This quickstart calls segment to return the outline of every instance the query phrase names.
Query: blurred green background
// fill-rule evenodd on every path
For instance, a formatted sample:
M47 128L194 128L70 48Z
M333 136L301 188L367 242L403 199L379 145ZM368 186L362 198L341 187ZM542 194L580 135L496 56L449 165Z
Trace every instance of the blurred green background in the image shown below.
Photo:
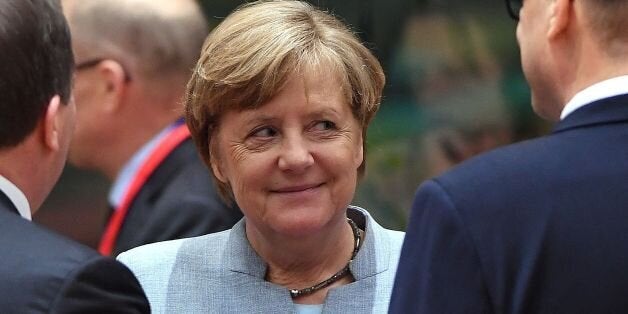
M415 189L423 180L439 174L465 159L498 146L540 135L548 131L548 125L535 117L529 105L529 92L520 68L519 57L515 34L516 23L508 18L503 1L453 0L322 0L310 2L335 14L352 27L379 59L387 75L387 82L381 108L370 127L367 139L367 175L360 184L353 203L368 209L383 226L399 230L404 229ZM91 246L95 246L107 218L106 199L108 184L101 176L67 166L59 183L42 209L35 215L35 220ZM230 1L201 0L211 28L243 1Z

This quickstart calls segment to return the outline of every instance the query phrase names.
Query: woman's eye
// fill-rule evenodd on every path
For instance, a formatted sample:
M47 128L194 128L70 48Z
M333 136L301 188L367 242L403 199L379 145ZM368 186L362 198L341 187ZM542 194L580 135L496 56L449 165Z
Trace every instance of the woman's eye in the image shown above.
M330 130L335 129L335 125L333 122L329 121L318 121L314 126L314 130L321 131Z
M252 137L260 137L258 138L272 137L276 135L277 133L275 130L269 127L265 127L261 128L254 130L251 134Z

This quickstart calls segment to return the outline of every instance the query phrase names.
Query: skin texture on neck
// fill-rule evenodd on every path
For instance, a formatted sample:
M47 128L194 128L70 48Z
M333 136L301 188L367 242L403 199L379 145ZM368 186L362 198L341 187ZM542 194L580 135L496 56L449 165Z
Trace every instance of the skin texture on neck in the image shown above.
M23 192L29 203L32 214L36 211L43 202L45 195L49 194L49 189L46 188L46 184L36 182L31 178L42 178L47 175L42 167L33 167L33 165L42 164L40 150L33 145L35 134L31 134L27 139L16 147L0 151L0 173L15 185Z
M301 238L286 238L274 235L266 236L253 226L247 223L247 236L252 246L264 261L268 263L266 280L290 289L300 289L312 286L328 278L346 266L351 257L354 247L354 236L351 228L346 221L345 215L329 227L315 235ZM328 290L334 287L353 282L352 276L348 276L331 285L311 294L294 299L295 303L312 304L323 304Z
M149 75L142 70L146 65L141 53L123 49L123 42L130 39L118 34L118 38L106 32L102 34L94 31L89 18L94 12L85 9L91 3L72 0L64 0L63 4L73 37L73 48L77 63L98 59L104 60L91 67L82 69L76 73L75 92L78 111L77 127L69 155L70 162L80 168L95 170L114 180L124 166L140 148L161 131L182 116L181 101L187 79L188 70L176 72L172 70L164 71L158 75ZM194 1L184 1L176 6L176 10L170 11L173 7L171 1L149 1L145 0L125 1L116 0L111 2L100 1L96 4L108 5L112 8L123 10L128 5L135 5L139 8L147 8L141 14L159 14L167 18L173 18L180 15L186 16L195 12L196 6ZM125 16L122 20L127 19L135 18ZM110 13L106 17L113 18Z
M622 41L603 42L600 35L592 29L589 15L586 6L581 1L559 0L552 1L542 0L531 0L526 2L521 12L521 20L517 29L517 35L522 51L522 63L533 94L533 107L540 116L549 120L559 121L561 111L569 100L578 92L598 82L628 73L628 64L624 61L628 53L628 45Z
M60 96L54 96L47 106L46 112L33 131L16 146L0 150L0 173L20 189L28 201L33 215L37 211L54 186L58 179L65 163L69 142L74 126L75 107L72 101L66 105L60 104Z
M142 146L158 133L181 116L179 108L180 97L183 93L183 80L160 82L156 82L135 74L132 82L125 82L124 77L125 73L120 70L119 64L113 61L103 61L92 69L77 73L76 90L78 113L77 129L70 153L70 161L79 167L99 171L113 181L123 166ZM77 56L83 60L87 57ZM101 152L95 155L93 151Z
M113 181L116 177L121 169L139 149L157 134L170 124L177 120L180 116L174 105L177 102L168 100L154 101L150 98L138 93L138 97L132 97L124 104L125 108L108 116L111 125L115 128L114 132L110 133L111 137L101 139L108 141L107 150L107 158L98 159L94 158L94 166L95 170L99 171Z

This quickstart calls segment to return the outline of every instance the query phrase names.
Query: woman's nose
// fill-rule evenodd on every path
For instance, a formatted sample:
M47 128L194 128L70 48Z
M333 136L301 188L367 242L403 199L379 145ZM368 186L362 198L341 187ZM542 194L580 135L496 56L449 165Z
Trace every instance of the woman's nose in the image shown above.
M296 135L294 136L286 137L282 146L278 162L279 168L284 171L288 171L298 173L302 172L312 165L314 161L311 151L307 142L301 135Z

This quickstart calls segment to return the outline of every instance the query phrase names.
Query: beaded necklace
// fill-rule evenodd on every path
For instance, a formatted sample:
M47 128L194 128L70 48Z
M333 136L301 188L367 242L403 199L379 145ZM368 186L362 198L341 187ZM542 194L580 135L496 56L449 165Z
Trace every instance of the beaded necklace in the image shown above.
M342 269L327 279L310 287L302 289L289 289L290 294L292 298L296 298L305 295L307 295L324 288L328 286L349 274L349 269L352 262L357 254L360 247L361 241L361 236L360 231L355 222L348 217L347 220L353 232L354 240L354 249L351 257L346 266Z

